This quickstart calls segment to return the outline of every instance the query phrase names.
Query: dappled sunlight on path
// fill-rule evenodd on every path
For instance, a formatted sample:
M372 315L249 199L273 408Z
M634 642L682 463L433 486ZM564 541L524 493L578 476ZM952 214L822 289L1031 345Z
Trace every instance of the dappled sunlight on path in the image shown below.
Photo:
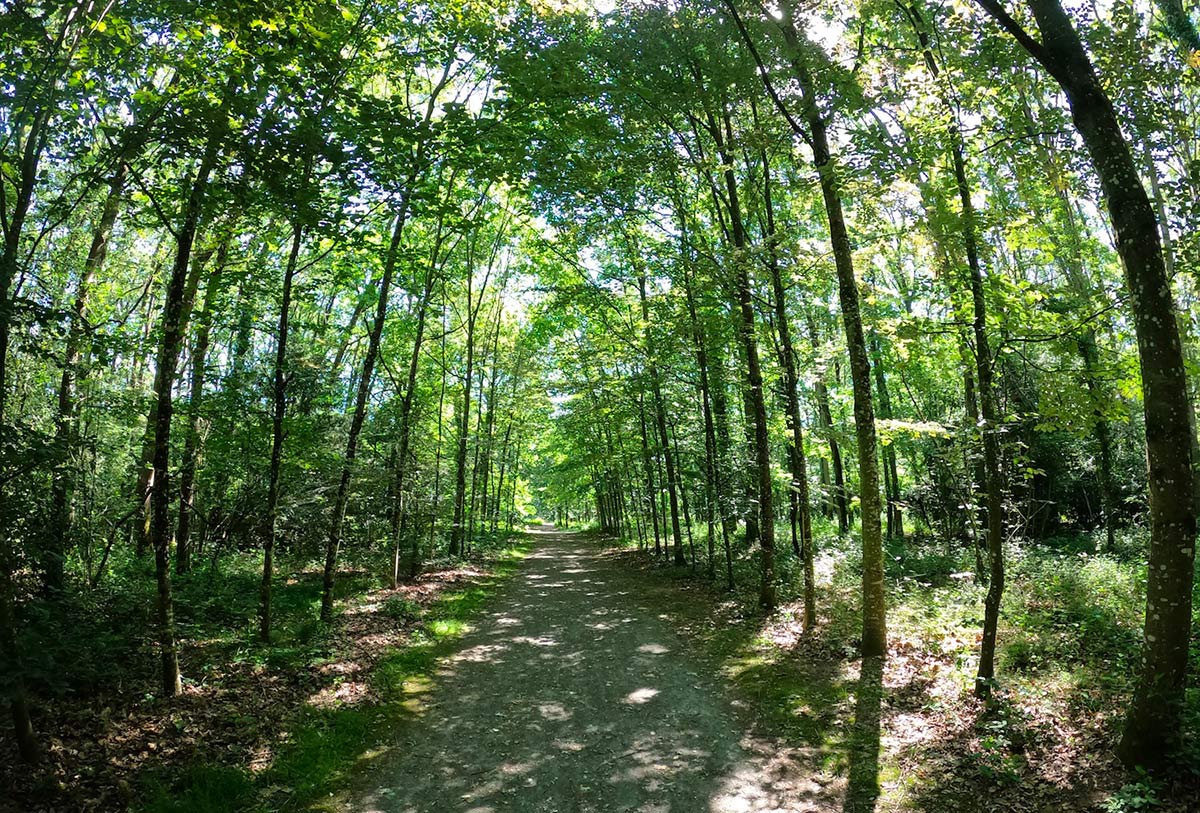
M806 779L787 753L746 738L713 680L687 658L670 624L637 595L635 581L584 537L540 528L533 553L481 614L455 653L441 661L417 719L400 727L389 747L372 755L353 794L342 801L342 810L387 813L539 811L674 813L755 813L835 809L836 789Z

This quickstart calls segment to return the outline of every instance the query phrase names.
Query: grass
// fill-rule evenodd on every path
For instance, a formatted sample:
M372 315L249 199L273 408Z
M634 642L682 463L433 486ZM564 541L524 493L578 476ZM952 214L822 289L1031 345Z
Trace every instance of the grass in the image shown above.
M432 685L432 674L438 659L452 651L456 640L469 630L471 620L501 581L511 573L524 554L526 539L489 557L488 575L442 593L420 613L421 620L404 645L385 653L367 677L377 699L366 703L303 708L286 721L272 744L273 754L267 767L255 774L246 766L231 766L209 761L193 765L180 775L153 775L146 778L137 809L146 813L245 813L325 809L332 793L341 788L363 758L395 736L396 727L421 714L420 695ZM278 643L259 654L267 661L282 657L286 663L295 665L292 642ZM385 603L382 613L414 614L410 606L388 607Z

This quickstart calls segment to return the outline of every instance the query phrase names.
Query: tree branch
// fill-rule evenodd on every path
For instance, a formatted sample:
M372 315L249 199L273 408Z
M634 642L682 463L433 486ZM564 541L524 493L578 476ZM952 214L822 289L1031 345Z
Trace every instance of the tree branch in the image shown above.
M753 57L766 90L776 108L788 123L793 132L811 147L811 139L807 132L790 113L775 88L761 55L749 34L744 22L733 0L723 0L724 4L731 14L745 44Z
M974 0L977 4L994 19L1010 34L1014 37L1024 49L1048 70L1054 72L1048 60L1048 55L1044 46L1025 30L1007 11L999 0Z

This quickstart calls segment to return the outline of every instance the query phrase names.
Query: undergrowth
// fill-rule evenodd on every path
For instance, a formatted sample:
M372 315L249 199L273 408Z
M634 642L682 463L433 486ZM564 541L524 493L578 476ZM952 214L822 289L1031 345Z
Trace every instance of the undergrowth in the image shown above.
M392 620L415 624L403 645L384 654L367 677L373 692L371 701L360 703L339 703L329 707L302 707L278 722L267 765L256 773L247 766L223 764L217 755L196 762L181 770L150 772L139 786L137 810L147 813L247 813L317 809L343 784L363 756L395 734L396 726L420 714L419 696L428 689L434 665L469 628L470 621L501 580L510 574L524 554L526 539L520 538L515 545L487 552L487 574L445 591L426 607L396 596L384 601L378 611ZM296 646L289 637L247 654L290 670L315 667L337 647L334 641L325 640L322 646L306 649ZM307 606L307 598L296 603Z
M894 739L917 743L885 746L879 756L883 809L985 809L991 796L978 794L982 787L999 794L1036 792L1093 810L1096 802L1078 801L1099 778L1104 810L1179 810L1183 796L1196 792L1200 763L1200 692L1190 692L1187 714L1192 722L1178 780L1151 786L1141 776L1123 776L1111 753L1138 668L1145 597L1145 537L1126 531L1112 551L1097 553L1099 540L1089 533L1044 544L1010 544L997 657L999 692L988 707L972 699L985 588L975 576L973 551L917 538L886 543L891 683L886 692L894 723L911 729L892 732ZM764 730L812 750L817 767L839 776L848 773L860 629L861 560L856 534L841 536L827 520L815 517L818 627L808 638L799 636L802 574L783 525L776 534L780 609L766 618L756 609L760 553L739 538L734 547L735 591L724 591L724 559L718 560L709 603L675 602L693 640L748 703ZM673 567L665 554L656 579L667 573L684 584L706 583L704 528L693 530L698 559L695 569ZM1200 666L1200 655L1192 648L1193 675ZM1200 595L1193 625L1200 630ZM928 762L942 766L930 774Z

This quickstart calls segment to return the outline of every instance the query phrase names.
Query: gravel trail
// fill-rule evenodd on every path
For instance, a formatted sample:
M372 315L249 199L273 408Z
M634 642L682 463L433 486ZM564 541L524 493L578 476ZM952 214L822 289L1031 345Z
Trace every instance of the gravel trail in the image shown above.
M547 813L725 813L820 810L829 805L823 788L793 776L795 765L746 738L716 680L688 657L667 618L637 591L637 580L587 537L546 527L535 531L532 552L489 602L453 654L440 663L417 720L400 726L395 741L366 768L342 809L380 813L500 813L508 811Z

